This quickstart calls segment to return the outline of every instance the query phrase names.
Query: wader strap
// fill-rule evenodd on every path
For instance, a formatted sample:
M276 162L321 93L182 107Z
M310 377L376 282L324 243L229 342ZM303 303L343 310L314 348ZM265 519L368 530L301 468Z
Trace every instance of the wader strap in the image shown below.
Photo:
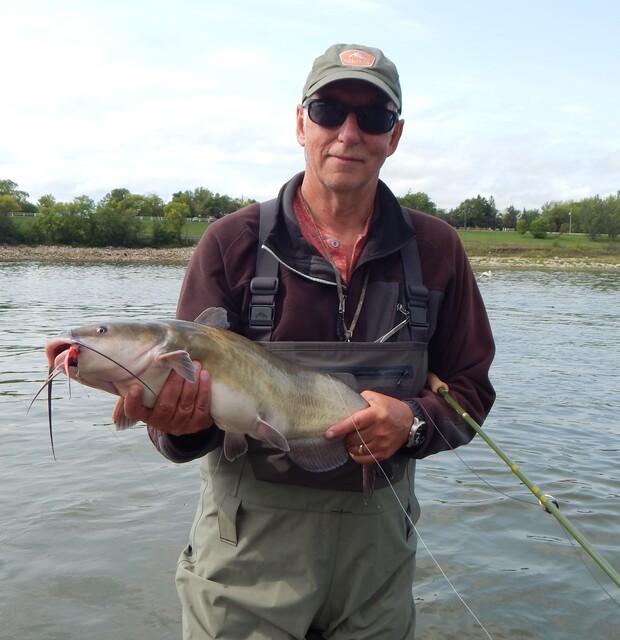
M263 249L263 244L267 236L275 224L278 200L274 199L260 204L260 216L258 245L255 276L250 283L251 300L249 310L249 338L254 341L270 341L275 319L275 298L278 288L278 262L271 253Z
M414 240L401 249L401 256L405 278L405 290L409 315L410 336L412 341L426 342L428 338L428 329L429 325L428 310L429 291L423 284L422 275L417 239ZM401 207L404 219L408 225L415 230L409 214L405 208Z

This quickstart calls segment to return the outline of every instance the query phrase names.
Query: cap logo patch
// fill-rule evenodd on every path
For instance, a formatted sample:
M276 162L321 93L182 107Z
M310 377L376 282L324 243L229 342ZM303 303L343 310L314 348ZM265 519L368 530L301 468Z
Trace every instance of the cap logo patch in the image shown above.
M370 67L374 65L376 58L369 53L358 49L353 49L340 53L340 59L342 64L346 66L359 67Z

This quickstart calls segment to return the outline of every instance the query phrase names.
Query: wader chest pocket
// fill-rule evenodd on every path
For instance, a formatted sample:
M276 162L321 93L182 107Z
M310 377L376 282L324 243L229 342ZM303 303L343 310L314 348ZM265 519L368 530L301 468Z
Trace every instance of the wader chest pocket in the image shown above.
M399 398L411 397L410 383L414 378L414 371L412 366L398 367L385 367L381 369L357 366L350 367L345 371L332 367L321 367L322 371L340 379L358 392L369 390Z
M369 343L344 342L260 342L261 346L285 359L318 369L339 378L357 391L370 390L397 398L409 398L417 396L425 384L427 369L427 344L418 342Z

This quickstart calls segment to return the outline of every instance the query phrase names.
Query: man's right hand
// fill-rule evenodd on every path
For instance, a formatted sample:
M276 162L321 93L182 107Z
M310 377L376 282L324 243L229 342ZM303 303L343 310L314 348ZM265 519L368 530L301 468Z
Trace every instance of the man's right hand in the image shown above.
M202 369L199 362L194 361L197 382L192 383L184 379L176 371L171 371L158 396L152 408L145 407L142 403L143 395L143 388L137 384L131 386L127 395L124 399L120 398L118 402L123 405L124 413L130 420L141 421L163 433L178 436L196 433L212 426L214 422L209 413L211 394L211 378L208 371Z

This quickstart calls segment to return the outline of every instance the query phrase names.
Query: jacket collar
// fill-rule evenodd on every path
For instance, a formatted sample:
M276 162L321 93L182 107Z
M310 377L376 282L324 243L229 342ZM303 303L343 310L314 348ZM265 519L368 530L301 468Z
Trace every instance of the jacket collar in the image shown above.
M296 175L283 186L277 198L277 213L275 225L263 243L276 257L283 264L304 276L331 283L335 283L333 269L327 260L317 254L301 233L293 209L293 197L304 176L303 172ZM356 268L365 263L383 258L397 251L415 238L415 231L404 219L401 207L393 193L383 182L379 181L376 195L373 221L368 240Z

